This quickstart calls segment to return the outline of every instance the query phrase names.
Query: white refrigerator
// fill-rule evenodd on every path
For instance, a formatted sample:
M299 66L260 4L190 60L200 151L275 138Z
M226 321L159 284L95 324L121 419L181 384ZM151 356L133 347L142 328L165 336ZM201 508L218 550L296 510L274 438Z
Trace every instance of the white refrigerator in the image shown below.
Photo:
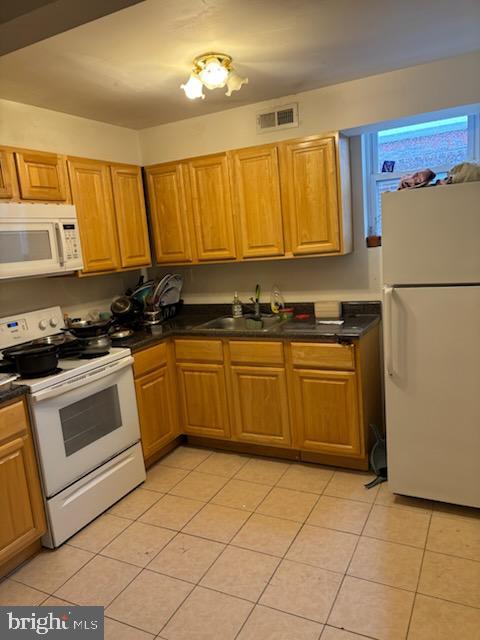
M422 188L384 194L382 198L383 231L382 235L386 423L389 485L395 493L469 506L480 507L480 182Z

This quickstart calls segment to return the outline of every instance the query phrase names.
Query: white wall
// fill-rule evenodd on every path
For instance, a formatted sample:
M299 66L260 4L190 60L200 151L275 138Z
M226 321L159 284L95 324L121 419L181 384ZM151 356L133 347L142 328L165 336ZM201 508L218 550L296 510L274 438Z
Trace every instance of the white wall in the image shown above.
M8 281L0 281L0 317L57 305L61 306L64 312L68 312L71 317L84 317L90 312L108 311L112 300L116 296L121 294L130 286L134 286L138 279L139 271L110 275L79 278L75 275L59 277L24 279Z
M0 145L15 146L111 161L141 164L141 160L138 133L133 130L20 103L0 99Z
M16 146L112 161L141 164L138 135L136 131L45 109L0 99L0 145ZM76 277L48 278L8 281L0 281L0 317L28 310L58 305L73 315L83 315L92 310L108 310L112 298L116 295L123 293L126 287L135 283L138 276L137 272L85 278L80 279Z
M142 160L145 165L246 146L267 143L287 138L353 128L427 112L480 102L480 51L469 54L368 77L294 95L150 128L139 131ZM256 112L286 103L299 102L300 128L256 135Z

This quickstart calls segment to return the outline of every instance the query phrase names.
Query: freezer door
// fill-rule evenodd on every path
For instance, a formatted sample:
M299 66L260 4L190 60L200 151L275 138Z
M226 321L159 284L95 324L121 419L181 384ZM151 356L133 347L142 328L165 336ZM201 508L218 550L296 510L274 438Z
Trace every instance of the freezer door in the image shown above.
M458 286L454 287L426 287L386 289L384 293L385 311L384 333L386 370L385 378L388 466L389 483L395 493L472 506L480 506L480 286Z
M449 185L387 193L382 196L382 254L384 283L395 285L480 283L480 181L455 185Z

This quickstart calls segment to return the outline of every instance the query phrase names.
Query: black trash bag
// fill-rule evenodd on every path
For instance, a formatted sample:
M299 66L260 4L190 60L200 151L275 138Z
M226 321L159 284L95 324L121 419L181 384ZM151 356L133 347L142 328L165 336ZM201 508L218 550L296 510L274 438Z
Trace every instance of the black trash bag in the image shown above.
M370 427L375 435L375 442L370 453L370 465L377 477L364 486L368 489L374 487L381 483L386 481L388 477L387 468L386 440L376 425L370 423Z

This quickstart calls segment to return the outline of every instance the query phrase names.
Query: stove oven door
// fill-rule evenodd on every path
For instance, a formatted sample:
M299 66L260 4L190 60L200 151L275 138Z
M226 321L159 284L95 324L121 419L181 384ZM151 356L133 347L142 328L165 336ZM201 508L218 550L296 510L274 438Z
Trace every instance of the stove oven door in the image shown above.
M50 498L74 482L137 442L140 438L138 417L132 369L133 358L129 356L112 364L104 366L50 388L31 395L36 440L46 497Z

